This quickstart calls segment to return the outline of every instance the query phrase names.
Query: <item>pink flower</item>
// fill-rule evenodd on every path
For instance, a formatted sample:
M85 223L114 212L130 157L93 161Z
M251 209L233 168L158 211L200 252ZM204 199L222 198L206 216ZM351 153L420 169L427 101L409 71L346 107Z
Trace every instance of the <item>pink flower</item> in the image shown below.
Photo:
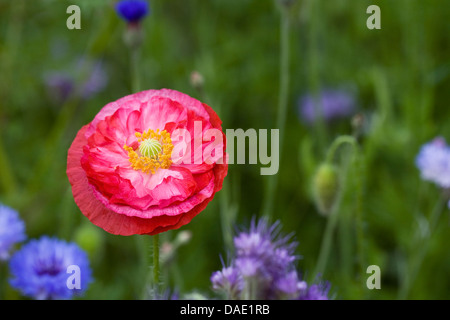
M226 138L221 128L221 121L215 112L207 105L185 94L169 89L144 91L124 97L103 107L91 122L80 129L68 152L67 171L75 201L84 215L94 224L113 234L123 235L144 234L151 235L178 228L190 222L192 218L202 211L222 187L223 180L227 173L227 165L225 159Z

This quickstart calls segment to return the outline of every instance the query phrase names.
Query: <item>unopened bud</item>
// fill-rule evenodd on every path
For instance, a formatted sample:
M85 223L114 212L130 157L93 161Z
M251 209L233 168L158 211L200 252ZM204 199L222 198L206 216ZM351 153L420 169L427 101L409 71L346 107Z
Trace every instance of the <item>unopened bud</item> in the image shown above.
M362 132L365 124L365 118L363 114L359 113L358 113L352 117L351 124L353 128L354 134L357 136Z
M160 254L161 263L162 265L166 265L172 262L178 248L183 245L189 242L192 237L192 232L187 230L183 231L180 231L172 242L164 242L161 247Z
M319 211L323 215L329 215L336 201L339 190L339 180L337 171L334 165L328 163L324 163L320 165L314 178L313 190L315 199L316 205Z
M192 237L192 232L188 230L183 230L185 231L181 231L178 233L176 238L175 241L177 244L178 245L182 245L188 243Z
M161 265L165 265L171 261L173 259L175 250L174 246L171 243L167 242L163 242L160 249L160 260Z
M97 255L99 251L103 244L103 237L99 228L89 223L89 224L86 223L81 226L75 231L74 238L75 242L83 249L92 257Z
M192 71L190 77L190 82L193 87L198 90L201 90L203 87L204 83L204 79L202 75L197 71Z

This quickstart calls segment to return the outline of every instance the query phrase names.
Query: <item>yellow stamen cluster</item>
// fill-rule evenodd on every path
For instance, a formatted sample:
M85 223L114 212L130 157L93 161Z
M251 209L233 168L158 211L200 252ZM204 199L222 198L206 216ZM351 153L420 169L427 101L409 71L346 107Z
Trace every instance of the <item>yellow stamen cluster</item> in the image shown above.
M162 145L161 149L159 153L149 157L142 154L139 150L139 148L135 149L126 145L123 147L128 153L129 160L133 169L136 170L140 170L144 173L149 173L150 171L153 175L159 168L167 169L172 165L171 155L174 147L171 140L170 134L165 130L162 131L149 129L149 130L142 133L136 132L135 134L140 144L149 139L157 141Z

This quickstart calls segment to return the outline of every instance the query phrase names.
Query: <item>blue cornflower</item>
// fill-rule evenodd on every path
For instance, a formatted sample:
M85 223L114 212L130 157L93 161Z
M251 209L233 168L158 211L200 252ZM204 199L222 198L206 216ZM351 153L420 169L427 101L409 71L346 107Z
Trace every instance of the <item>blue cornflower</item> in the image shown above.
M21 291L23 295L36 299L69 299L76 295L80 295L86 290L88 285L91 280L91 271L87 254L74 243L70 243L54 238L44 236L37 240L32 240L24 246L11 257L10 266L12 277L10 281L11 286Z
M334 90L328 89L326 90L322 90L317 96L313 95L305 95L299 99L299 112L302 119L303 120L308 123L313 123L319 119L319 116L322 116L324 120L328 122L335 119L344 118L352 115L355 111L355 99L353 95L346 91L342 90Z
M222 270L214 272L211 277L212 286L214 290L224 292L229 299L297 299L303 296L307 297L309 288L306 282L302 280L296 270L295 262L299 259L294 253L298 243L291 241L291 235L282 235L280 231L281 225L277 222L269 226L266 219L260 219L257 224L253 219L249 231L241 231L234 239L235 253L229 266L224 266Z
M20 218L18 212L7 206L0 204L0 260L4 260L8 259L11 250L14 244L18 243L26 239L25 230L25 223Z
M125 20L129 23L137 23L149 13L149 5L147 1L143 0L122 0L117 3L115 8L117 13Z
M422 146L419 153L416 158L416 164L420 171L422 179L433 182L442 188L450 188L450 147L446 143L445 139L441 137L437 137L430 142Z
M26 239L25 228L25 223L21 219L18 212L7 206L0 204L0 261L8 259L13 246L18 243Z

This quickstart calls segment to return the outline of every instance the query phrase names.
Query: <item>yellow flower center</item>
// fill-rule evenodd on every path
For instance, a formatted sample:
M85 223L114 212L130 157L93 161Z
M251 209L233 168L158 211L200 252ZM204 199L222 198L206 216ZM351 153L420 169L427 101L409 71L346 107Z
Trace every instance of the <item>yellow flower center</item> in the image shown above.
M140 170L144 173L149 173L150 171L153 175L159 168L167 169L172 165L171 155L174 147L171 141L170 134L165 130L160 132L158 128L156 131L150 129L142 133L136 132L135 134L138 139L139 146L136 150L126 145L123 147L128 153L129 160L133 169L136 170Z

